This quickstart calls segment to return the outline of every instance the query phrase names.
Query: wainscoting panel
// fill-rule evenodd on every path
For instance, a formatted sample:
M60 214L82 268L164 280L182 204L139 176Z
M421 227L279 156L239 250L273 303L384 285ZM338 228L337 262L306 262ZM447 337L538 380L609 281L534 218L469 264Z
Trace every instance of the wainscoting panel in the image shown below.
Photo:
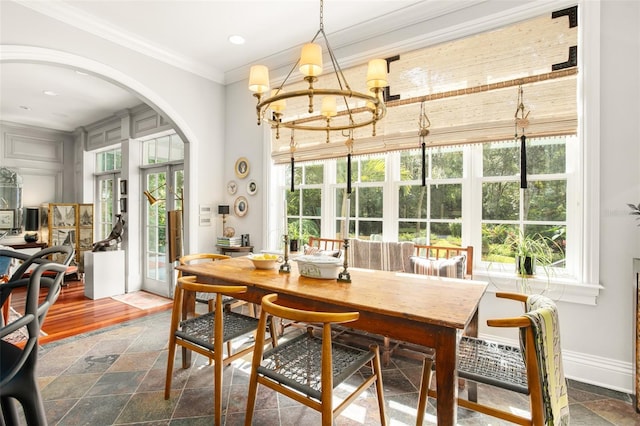
M5 158L20 160L37 161L57 164L62 166L64 162L64 140L62 137L58 138L54 138L38 135L19 134L8 131L5 135Z

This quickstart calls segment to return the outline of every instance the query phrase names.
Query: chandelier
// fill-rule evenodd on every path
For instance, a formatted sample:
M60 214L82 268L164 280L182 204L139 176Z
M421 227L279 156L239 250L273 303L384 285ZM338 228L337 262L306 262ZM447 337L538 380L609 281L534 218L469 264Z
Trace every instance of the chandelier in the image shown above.
M311 42L303 45L301 55L280 86L274 89L266 96L269 91L269 69L264 65L255 65L250 68L249 88L257 99L256 111L258 126L263 121L268 122L276 131L276 138L279 138L279 131L281 127L297 130L326 132L326 141L329 142L330 131L345 131L350 138L354 129L372 125L372 137L376 134L376 124L386 113L383 97L383 88L387 86L387 64L385 59L374 59L369 61L366 82L370 93L357 92L351 89L330 46L324 30L323 19L323 0L320 0L320 26ZM323 71L322 46L316 42L319 36L323 37L337 83L337 88L320 88L314 86ZM285 117L286 101L295 99L308 100L308 116L291 118ZM308 89L285 92L283 88L297 67L308 84ZM314 97L321 97L321 107L318 116L314 101ZM335 117L342 117L341 121Z

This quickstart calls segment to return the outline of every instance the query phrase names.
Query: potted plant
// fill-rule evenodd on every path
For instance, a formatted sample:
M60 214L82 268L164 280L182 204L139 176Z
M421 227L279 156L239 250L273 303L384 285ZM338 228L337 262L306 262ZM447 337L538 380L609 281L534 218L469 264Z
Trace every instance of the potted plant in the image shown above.
M553 260L553 252L552 247L557 244L550 239L539 234L534 234L528 235L521 232L515 234L511 233L507 237L506 243L511 249L515 256L516 273L522 277L531 277L535 275L537 263L541 265L545 268L551 264Z
M297 252L299 248L299 241L300 237L299 232L299 225L297 221L292 223L289 223L288 227L289 243L289 248L290 252Z

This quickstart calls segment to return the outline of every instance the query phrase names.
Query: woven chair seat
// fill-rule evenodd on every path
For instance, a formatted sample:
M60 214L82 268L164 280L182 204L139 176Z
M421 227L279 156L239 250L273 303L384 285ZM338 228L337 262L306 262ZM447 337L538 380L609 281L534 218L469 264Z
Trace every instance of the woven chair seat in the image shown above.
M524 394L529 394L527 383L527 373L521 349L517 347L487 341L471 337L463 336L458 347L459 354L458 365L458 371L459 377L507 389Z
M210 312L199 316L188 319L180 322L180 329L175 332L176 337L186 340L213 351L214 332L215 328L215 312ZM223 343L256 330L258 323L258 319L245 315L231 311L223 311Z
M264 353L263 360L257 371L261 374L296 390L312 398L320 400L322 388L321 381L321 369L322 339L304 333L269 350ZM347 379L372 360L375 354L370 350L364 350L333 342L332 347L333 375L333 384L334 388Z

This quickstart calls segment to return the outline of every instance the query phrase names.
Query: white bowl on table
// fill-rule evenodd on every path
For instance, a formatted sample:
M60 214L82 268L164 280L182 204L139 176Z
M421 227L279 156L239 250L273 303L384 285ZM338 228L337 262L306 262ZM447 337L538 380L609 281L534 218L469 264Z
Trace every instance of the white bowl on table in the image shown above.
M293 260L297 262L300 275L307 277L321 279L337 279L339 274L340 268L343 264L343 260L337 257L322 255L302 255L294 258Z
M268 254L251 254L247 256L251 261L256 269L273 269L278 262L282 262L282 257L275 255L266 253Z

